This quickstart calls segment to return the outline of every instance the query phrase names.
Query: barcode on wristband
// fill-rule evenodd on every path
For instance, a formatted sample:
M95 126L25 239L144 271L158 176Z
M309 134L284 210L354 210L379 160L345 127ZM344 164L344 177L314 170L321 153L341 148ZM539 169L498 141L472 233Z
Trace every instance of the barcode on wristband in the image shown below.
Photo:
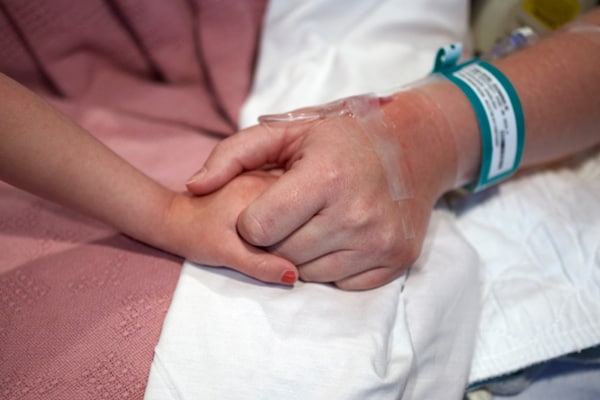
M492 180L516 168L518 164L518 137L516 115L508 93L500 81L489 71L480 64L473 63L453 73L455 77L461 80L475 92L480 101L486 116L491 142L491 156L487 180Z
M459 42L439 49L436 56L433 73L439 73L458 86L467 97L472 106L478 121L481 137L481 165L477 180L464 188L474 191L482 190L512 175L518 169L524 146L525 130L523 112L519 98L513 86L504 74L492 65L485 61L477 58L462 64L457 64L462 52L462 46Z

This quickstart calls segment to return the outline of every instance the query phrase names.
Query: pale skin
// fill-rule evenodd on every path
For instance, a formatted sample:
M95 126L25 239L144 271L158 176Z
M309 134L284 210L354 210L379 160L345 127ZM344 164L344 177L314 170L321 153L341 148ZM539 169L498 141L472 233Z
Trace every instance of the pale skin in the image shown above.
M312 130L285 129L267 129L259 124L221 142L215 149L200 172L190 179L187 189L196 194L210 193L244 171L275 164L285 168L286 172L242 212L237 223L238 231L249 243L270 248L273 252L294 262L298 266L301 280L317 282L332 282L342 289L356 290L373 288L389 282L406 271L418 256L433 206L442 195L476 179L481 158L479 129L472 107L461 91L450 82L439 80L412 90L400 92L382 105L383 112L396 128L388 132L388 143L401 151L415 184L411 199L403 203L402 209L391 199L382 164L364 132L352 128L352 121L343 122L344 129L327 120ZM600 50L600 9L595 9L580 19L592 28L591 32L559 32L526 49L493 63L511 82L519 95L525 116L526 136L521 169L565 157L600 144ZM410 215L415 237L409 238L403 233L402 214Z
M121 158L83 129L53 108L42 99L5 75L0 74L0 94L3 100L0 109L0 179L24 190L80 211L101 220L133 238L169 252L202 264L231 267L259 280L290 285L297 279L297 268L287 260L250 245L238 236L235 225L238 214L276 179L275 175L264 172L254 172L233 180L220 190L206 196L198 197L172 191L155 182Z

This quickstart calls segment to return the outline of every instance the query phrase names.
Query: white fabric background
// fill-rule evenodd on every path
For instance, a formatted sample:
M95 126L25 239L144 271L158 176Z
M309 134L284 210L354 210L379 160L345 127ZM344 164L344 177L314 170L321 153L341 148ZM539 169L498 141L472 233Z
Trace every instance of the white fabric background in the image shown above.
M352 294L321 285L299 283L293 290L264 285L231 271L206 268L186 263L156 351L145 399L231 398L236 399L424 399L461 399L464 385L600 342L599 264L600 260L600 157L597 152L580 163L519 177L497 188L457 202L451 211L439 206L434 212L423 253L407 277L373 291ZM277 0L270 2L254 89L242 112L242 125L253 124L259 114L279 112L364 92L385 92L428 74L438 46L467 39L467 3L454 1L326 1Z
M470 381L478 381L598 344L600 339L600 152L598 149L557 166L520 175L487 192L469 198L456 204L458 230L472 243L481 259L482 291L483 309Z
M265 285L232 271L186 264L156 349L145 399L382 399L461 398L471 358L478 311L477 256L451 226L451 213L440 210L434 217L421 261L412 269L408 279L414 283L402 291L403 280L397 280L376 290L361 292L344 292L326 285L298 283L294 289Z

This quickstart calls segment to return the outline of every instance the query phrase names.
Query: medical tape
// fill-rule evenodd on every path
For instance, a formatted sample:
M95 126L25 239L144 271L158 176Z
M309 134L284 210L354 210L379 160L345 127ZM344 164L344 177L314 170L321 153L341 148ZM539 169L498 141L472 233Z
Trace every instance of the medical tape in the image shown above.
M412 181L405 159L402 154L402 150L398 143L391 140L397 130L391 120L388 118L380 107L380 98L370 94L371 99L377 99L377 108L370 109L369 112L361 112L357 110L352 111L361 124L371 141L385 171L391 197L400 207L404 206L404 202L414 197L414 193ZM404 238L410 240L416 238L416 231L409 211L402 213L402 222Z
M372 94L364 94L345 98L319 106L304 108L280 114L266 115L259 117L259 122L269 128L278 123L299 123L316 122L328 118L349 117L355 119L370 140L385 172L391 198L401 207L403 201L412 198L414 193L412 183L405 160L398 145L392 141L394 127L381 108L381 98ZM404 237L408 240L416 237L416 232L409 213L403 213L402 221ZM312 125L307 129L313 129Z
M597 46L600 45L600 26L585 22L580 21L576 21L563 26L560 31L569 34L575 34L580 35L581 39L586 40L593 44Z
M496 68L487 62L477 58L462 64L457 63L462 53L462 44L453 44L439 50L435 62L433 73L442 75L457 86L466 95L476 114L481 136L482 147L481 151L482 157L479 175L476 181L466 187L472 191L479 191L506 179L516 171L520 163L524 145L525 131L522 107L515 89L506 77Z
M565 25L565 26L560 29L567 32L579 33L594 34L600 34L600 26L598 25L580 21L575 21Z

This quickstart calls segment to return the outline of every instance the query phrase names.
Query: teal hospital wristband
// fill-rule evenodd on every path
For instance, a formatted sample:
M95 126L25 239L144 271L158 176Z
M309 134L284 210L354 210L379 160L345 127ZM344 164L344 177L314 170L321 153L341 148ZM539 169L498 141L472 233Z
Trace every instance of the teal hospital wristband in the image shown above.
M454 44L440 49L437 54L433 72L444 76L462 90L470 102L476 114L480 130L482 143L482 161L477 181L467 186L468 190L477 191L482 190L507 178L517 170L520 162L524 145L525 134L523 113L520 101L514 88L508 79L496 68L487 62L477 58L462 64L456 64L462 53L462 45Z

